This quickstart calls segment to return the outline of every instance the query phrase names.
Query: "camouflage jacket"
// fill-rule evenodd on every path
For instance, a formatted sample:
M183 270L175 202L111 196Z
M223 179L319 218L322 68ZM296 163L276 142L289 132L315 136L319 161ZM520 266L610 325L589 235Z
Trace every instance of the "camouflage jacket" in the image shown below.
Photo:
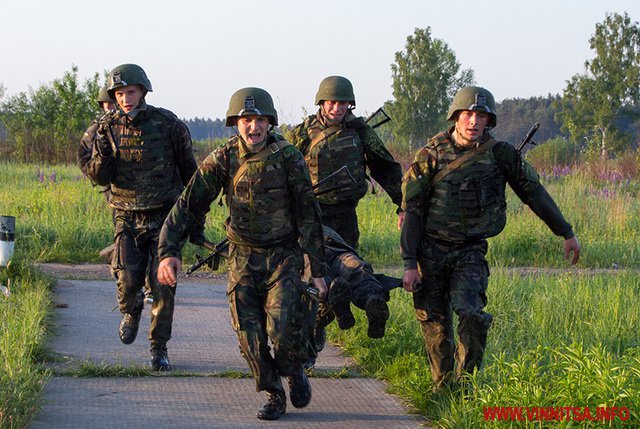
M112 208L127 211L146 211L171 207L195 171L197 166L193 153L191 137L187 126L168 110L148 105L143 101L134 115L121 112L112 127L120 156L102 156L95 151L87 166L87 174L97 184L110 186L111 193L109 203Z
M229 240L235 244L254 247L273 247L299 239L300 245L311 258L313 277L323 277L326 271L322 231L318 206L314 196L307 168L301 153L294 147L287 143L260 161L251 161L252 155L238 136L234 136L224 145L213 152L204 160L167 217L160 238L159 257L179 256L186 232L196 217L208 213L211 204L220 193L224 193L229 211L226 228ZM241 164L246 162L250 163L241 178L236 176ZM268 146L282 141L271 132L267 142Z
M415 260L420 240L447 242L453 244L484 239L496 234L502 229L506 207L504 203L504 188L507 182L518 197L534 211L548 226L554 234L569 238L573 236L572 227L564 218L552 198L541 184L535 171L508 142L498 142L484 154L474 156L434 186L432 182L433 176L446 165L466 153L468 149L459 148L451 138L452 129L430 139L424 147L418 151L413 162L403 177L403 207L407 214L403 227L401 247L404 261ZM477 225L466 225L467 219L476 216ZM485 133L482 143L492 140L491 134Z
M401 187L402 177L402 170L399 164L395 161L373 129L367 125L362 117L357 117L349 113L341 125L341 129L354 131L356 144L361 146L344 155L335 156L336 159L331 161L331 166L318 165L317 168L330 171L323 171L311 172L311 176L314 183L332 173L344 165L343 158L358 153L363 157L359 162L363 165L362 171L354 176L360 188L364 187L365 194L367 188L364 166L368 167L372 178L381 185L396 205L400 208L402 199ZM310 147L313 137L328 129L330 125L326 124L319 109L316 114L308 117L291 131L290 136L291 141L304 155L311 169L312 158L318 155ZM330 203L343 203L339 201L331 201L333 195L329 193L322 196L320 202L325 204ZM364 194L361 194L350 201L355 205ZM330 136L325 139L325 143L333 137ZM333 150L329 148L329 153Z

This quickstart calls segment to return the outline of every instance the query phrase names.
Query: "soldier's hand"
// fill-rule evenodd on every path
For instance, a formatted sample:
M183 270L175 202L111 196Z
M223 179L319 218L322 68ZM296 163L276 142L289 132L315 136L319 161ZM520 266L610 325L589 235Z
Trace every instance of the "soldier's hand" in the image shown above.
M177 273L181 270L182 266L181 260L176 257L168 257L161 260L159 264L157 278L160 283L171 287L175 287L177 283Z
M403 222L404 224L405 213L404 211L400 211L399 213L398 211L398 219L397 226L398 230L401 230L402 228Z
M571 253L573 253L573 256L571 260L571 265L575 265L579 260L580 248L580 244L575 236L571 238L564 241L564 247L565 259L568 260L571 258Z
M404 271L403 280L403 288L408 292L413 293L418 291L421 287L421 278L418 269L410 269Z
M113 152L109 138L102 126L99 126L96 132L96 145L97 151L102 157L112 156Z
M312 283L314 287L318 290L318 300L321 302L325 300L328 294L328 288L325 281L323 277L312 277Z

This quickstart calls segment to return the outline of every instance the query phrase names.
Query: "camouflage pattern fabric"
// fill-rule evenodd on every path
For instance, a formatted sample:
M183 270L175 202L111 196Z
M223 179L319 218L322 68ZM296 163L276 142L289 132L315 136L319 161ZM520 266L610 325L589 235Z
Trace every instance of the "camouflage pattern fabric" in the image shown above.
M111 267L116 280L119 308L122 313L136 314L143 309L143 289L145 282L149 282L154 299L151 314L151 323L149 331L149 339L163 344L171 338L172 323L176 288L163 285L157 281L157 271L158 263L157 250L159 234L167 212L162 210L153 212L138 212L116 211L115 247Z
M116 122L112 127L120 154L119 158L111 157L93 156L87 167L88 174L98 185L109 185L111 189L110 206L115 209L131 211L147 211L169 207L175 202L182 188L188 181L196 169L196 163L193 154L191 139L188 129L174 114L167 110L148 105L143 101L135 115L120 113Z
M419 151L403 179L403 208L406 212L401 239L401 249L405 270L418 267L422 281L422 288L413 294L416 317L420 322L429 359L433 380L436 388L455 382L465 372L470 372L480 367L485 350L487 333L492 323L492 316L484 311L489 272L485 257L487 249L486 238L498 234L504 226L506 205L503 200L507 182L521 200L526 204L547 224L554 234L569 238L573 236L572 229L540 182L535 170L522 159L513 146L505 142L498 142L489 150L473 157L432 187L432 177L446 165L464 154L466 150L456 146L451 137L453 127L433 138ZM454 341L452 311L459 316L457 347ZM486 131L482 143L493 138Z
M88 177L88 164L92 157L93 153L98 125L97 120L94 120L88 128L84 132L78 147L78 166L84 175ZM101 192L103 192L108 202L110 193L110 186L103 186Z
M359 234L355 209L360 199L365 195L368 188L368 178L366 174L367 167L373 179L382 186L394 203L400 207L402 199L401 185L402 179L402 170L399 164L395 161L373 129L365 123L364 119L348 113L343 123L338 126L339 130L328 134L320 143L313 140L333 126L326 124L320 110L316 114L308 117L290 132L292 142L304 155L309 166L312 182L315 184L346 164L355 180L355 184L341 177L335 185L342 185L338 190L318 196L322 211L323 223L331 225L352 245L356 245ZM340 225L339 218L349 217L347 225Z
M295 375L300 363L307 359L312 349L304 335L304 319L300 317L305 312L305 303L302 297L301 275L303 264L302 249L295 242L288 246L261 249L232 244L229 248L229 279L227 292L231 313L232 325L238 337L241 353L247 362L256 382L256 391L282 391L280 376ZM273 348L273 356L270 351L269 340Z
M171 337L175 289L157 283L157 271L159 260L157 255L158 239L165 216L184 186L195 172L196 166L189 132L185 124L169 111L147 105L143 100L134 113L125 114L121 110L117 125L113 126L114 136L120 148L120 159L113 156L103 156L95 151L87 165L87 174L97 184L110 187L109 205L115 210L115 249L112 261L112 270L116 278L120 312L133 314L141 309L143 296L142 289L148 274L154 298L149 338L163 344Z
M230 214L226 224L229 241L229 272L228 295L233 327L239 339L240 349L254 376L257 390L283 391L280 376L294 375L301 370L301 363L314 353L310 337L305 335L309 318L315 318L314 307L302 295L303 250L310 260L310 269L314 277L324 277L326 269L319 210L313 192L307 167L301 153L289 143L261 160L251 161L252 154L239 137L235 136L205 159L170 212L163 226L159 246L159 257L179 256L189 228L197 217L209 212L211 203L224 191ZM249 162L244 174L233 183L241 162ZM266 142L267 146L281 138L271 132ZM272 355L269 340L274 348Z

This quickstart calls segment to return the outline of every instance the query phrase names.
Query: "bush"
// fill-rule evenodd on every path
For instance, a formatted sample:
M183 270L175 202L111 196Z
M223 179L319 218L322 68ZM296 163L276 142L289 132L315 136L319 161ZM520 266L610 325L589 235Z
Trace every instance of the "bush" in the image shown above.
M529 162L540 172L551 172L553 168L559 165L573 165L577 163L579 159L579 147L561 137L556 137L545 142L533 148L526 152L525 158Z

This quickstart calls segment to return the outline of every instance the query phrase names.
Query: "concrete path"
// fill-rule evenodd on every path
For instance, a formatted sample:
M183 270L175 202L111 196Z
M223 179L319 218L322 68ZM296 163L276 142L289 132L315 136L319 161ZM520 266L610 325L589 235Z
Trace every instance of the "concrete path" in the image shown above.
M343 371L356 374L349 378L312 377L313 397L311 404L303 409L296 409L288 402L287 413L275 422L260 421L255 416L256 410L263 405L266 397L255 392L255 384L239 351L235 334L231 328L224 278L204 280L182 279L178 286L172 340L167 344L174 371L147 377L110 377L80 378L64 375L71 373L84 361L97 365L147 366L148 358L148 341L145 334L149 324L149 310L145 309L138 338L132 345L123 345L118 338L117 329L121 317L116 305L114 281L110 280L89 280L79 271L79 279L73 279L73 270L57 265L44 265L42 269L59 277L54 296L56 306L53 335L49 347L59 358L49 364L56 374L46 386L44 406L31 424L30 429L86 428L97 429L131 428L142 429L187 428L261 428L268 427L291 428L420 428L423 421L410 414L400 399L386 393L384 382L359 377L352 361L343 355L337 347L329 346L321 353L316 365L317 373L326 375ZM229 373L239 373L244 377L230 378Z

